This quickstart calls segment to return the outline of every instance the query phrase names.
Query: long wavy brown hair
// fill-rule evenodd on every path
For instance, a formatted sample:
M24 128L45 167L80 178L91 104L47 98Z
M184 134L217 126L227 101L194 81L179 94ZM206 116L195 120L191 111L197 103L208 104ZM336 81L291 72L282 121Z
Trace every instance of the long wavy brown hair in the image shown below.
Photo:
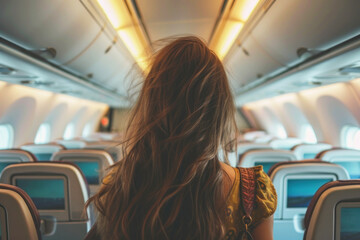
M99 213L97 221L97 230L102 239L151 239L155 240L168 239L195 239L218 240L224 236L224 221L225 205L223 173L218 156L219 149L228 149L236 131L234 116L235 107L223 66L217 56L197 37L181 37L159 50L153 60L136 103L132 111L123 145L123 158L113 166L110 175L105 179L101 190L89 201L94 203Z

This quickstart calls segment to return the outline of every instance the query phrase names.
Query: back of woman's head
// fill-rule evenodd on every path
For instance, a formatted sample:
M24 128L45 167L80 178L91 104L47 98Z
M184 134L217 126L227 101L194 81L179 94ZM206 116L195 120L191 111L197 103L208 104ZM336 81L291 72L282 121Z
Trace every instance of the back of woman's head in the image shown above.
M133 109L125 139L123 159L112 169L112 173L98 194L92 199L100 213L98 224L98 231L107 239L218 239L222 237L225 202L222 179L222 171L217 156L219 148L226 149L236 129L234 119L234 105L224 69L219 59L202 41L195 37L183 37L175 40L160 50L155 56L145 80L137 102Z

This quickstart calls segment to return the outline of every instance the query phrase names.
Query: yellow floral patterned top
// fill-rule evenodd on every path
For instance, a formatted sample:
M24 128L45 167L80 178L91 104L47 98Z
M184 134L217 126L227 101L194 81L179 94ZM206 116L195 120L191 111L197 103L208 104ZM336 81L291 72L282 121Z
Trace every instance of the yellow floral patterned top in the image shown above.
M255 180L256 184L254 208L251 215L252 219L252 222L249 227L252 229L258 225L261 221L270 216L275 212L277 204L277 197L275 189L270 179L267 174L263 171L262 166L257 166L253 168L255 173ZM234 168L235 172L235 180L230 192L227 200L226 219L226 235L225 240L231 240L236 239L240 232L244 231L245 227L242 222L242 218L244 215L244 210L243 212L240 196L240 178L241 180L240 172L238 168Z

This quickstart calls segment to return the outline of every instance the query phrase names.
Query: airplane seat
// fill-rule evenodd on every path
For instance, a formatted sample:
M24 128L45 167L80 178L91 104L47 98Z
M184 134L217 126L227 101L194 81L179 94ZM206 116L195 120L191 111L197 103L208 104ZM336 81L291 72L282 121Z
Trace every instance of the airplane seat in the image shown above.
M110 154L114 162L120 161L121 160L123 156L122 150L122 146L123 145L120 144L116 145L110 146L104 149L104 150Z
M312 240L333 239L337 240L344 239L359 239L360 235L360 180L341 180L328 183L322 186L316 193L310 203L306 213L304 223L305 227L304 240Z
M21 146L20 148L24 150L26 150L34 154L36 157L38 161L50 161L52 154L61 150L65 150L66 148L62 145L55 143L39 144L29 143L31 144L26 144Z
M265 136L260 136L255 138L253 141L255 143L268 143L272 140L277 139L274 136L270 135L263 135Z
M268 172L273 165L280 162L288 161L292 161L296 160L296 158L294 154L290 151L281 150L267 149L264 149L260 150L250 150L245 152L241 157L239 161L239 166L247 168L252 167L259 165L262 165L265 172Z
M83 239L86 234L90 229L91 223L88 217L90 214L89 209L84 210L85 203L88 199L88 193L86 180L78 167L70 163L48 162L37 162L35 163L21 163L9 166L4 169L0 178L0 182L13 185L23 189L32 199L39 212L42 223L42 238L46 240L60 240L67 239L78 240Z
M236 156L234 156L230 162L230 164L233 168L234 167L238 166L239 162L239 161L244 153L250 150L270 149L272 149L272 148L269 144L261 143L240 143L238 144L237 145L237 149Z
M40 219L39 214L33 202L29 196L21 189L17 187L11 185L5 184L0 184L0 235L1 239L16 239L37 240L41 240L40 225Z
M0 152L0 161L7 160L11 161L24 162L34 162L37 160L35 155L32 153L26 150L20 149L1 149Z
M82 140L74 139L70 140L60 139L55 142L63 146L67 149L83 149L87 145L86 141Z
M121 160L122 155L121 142L119 141L97 141L93 142L87 142L87 145L83 148L86 149L93 149L104 150L108 152L112 157L115 162L117 162L120 158Z
M64 162L68 162L72 163L76 165L80 168L86 179L89 186L90 191L90 195L94 195L99 189L102 183L102 179L106 176L108 168L115 163L109 153L104 150L84 149L78 149L76 150L62 150L54 154L51 160L54 161Z
M91 134L86 138L92 139L108 141L112 141L121 140L123 138L123 134L118 132L95 132Z
M253 141L255 138L266 135L268 134L264 131L260 130L251 130L253 131L249 131L242 134L242 138L245 140L249 141Z
M323 161L334 163L343 167L347 170L349 174L351 179L360 179L360 150L348 149L339 148L335 148L333 149L325 150L317 155L317 158L322 160Z
M290 239L295 240L299 240L303 238L305 228L303 224L304 217L307 207L316 191L325 183L338 180L345 180L349 179L349 175L343 167L330 163L317 160L304 160L302 161L295 161L281 162L274 165L268 173L272 181L277 192L278 198L277 209L274 215L274 239L281 240L286 240Z
M329 144L323 143L318 143L314 144L298 144L291 148L291 150L296 156L298 160L309 159L314 159L317 155L319 153L325 150L328 150L332 148L333 147Z
M85 180L87 193L89 198L95 194L99 189L100 188L104 174L101 174L103 177L100 178L99 175L99 171L100 173L98 166L102 164L98 164L96 160L88 162L89 161L81 161L85 158L80 158L77 160L74 158L67 159L65 155L64 159L54 160L50 161L53 163L64 163L72 165L77 168L80 172L82 176L83 179ZM91 227L96 221L96 214L95 209L93 204L88 205L88 215L90 222ZM90 185L91 181L94 181L94 176L100 179L100 184L99 182L98 186ZM93 162L95 162L95 168L93 163ZM62 151L66 151L68 150L64 150Z
M334 148L324 150L320 152L316 155L314 159L316 159L323 160L321 159L323 155L327 152L331 150L331 151L336 150L343 150L347 148L337 147L332 147ZM330 155L332 155L331 153Z
M296 138L287 138L285 139L274 139L269 142L270 146L274 149L289 150L296 145L301 144L304 142L300 139Z
M30 152L25 150L19 149L2 149L4 150L0 150L0 173L7 165L23 162L34 162L36 161L36 157Z
M116 146L120 144L120 142L114 141L90 141L92 142L87 142L86 146L83 148L88 149L99 149L103 150L107 148L112 146Z

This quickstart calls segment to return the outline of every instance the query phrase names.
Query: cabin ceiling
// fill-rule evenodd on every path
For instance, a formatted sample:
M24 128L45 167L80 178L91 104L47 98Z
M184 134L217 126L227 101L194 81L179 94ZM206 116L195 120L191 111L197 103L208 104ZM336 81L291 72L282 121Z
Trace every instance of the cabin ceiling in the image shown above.
M141 72L125 45L122 41L113 41L119 37L97 4L97 0L80 0L74 1L52 0L34 0L30 1L18 0L0 0L0 76L0 80L16 84L27 84L28 86L102 102L114 107L130 107L129 89L133 86L138 86ZM359 77L360 47L360 0L313 0L309 1L297 0L260 0L267 7L256 21L250 23L245 33L239 37L223 61L225 66L236 101L237 106L253 101L286 93L293 92L341 81L347 81ZM142 22L155 49L159 46L156 41L174 36L195 35L208 42L225 3L230 4L237 0L122 0L134 5L140 14ZM350 66L350 72L338 70ZM56 49L54 53L48 49Z
M152 42L173 36L184 35L195 35L208 42L217 17L224 1L219 0L180 0L176 1L162 0L136 0L149 34L149 36Z
M360 7L360 1L316 0L307 1L299 0L276 0L257 24L251 30L246 37L233 46L225 60L225 64L231 84L235 93L236 105L240 106L246 103L287 93L295 92L324 85L351 80L359 77L359 73L345 73L338 70L344 67L356 64L360 61L359 49L360 39L360 15L358 11Z

